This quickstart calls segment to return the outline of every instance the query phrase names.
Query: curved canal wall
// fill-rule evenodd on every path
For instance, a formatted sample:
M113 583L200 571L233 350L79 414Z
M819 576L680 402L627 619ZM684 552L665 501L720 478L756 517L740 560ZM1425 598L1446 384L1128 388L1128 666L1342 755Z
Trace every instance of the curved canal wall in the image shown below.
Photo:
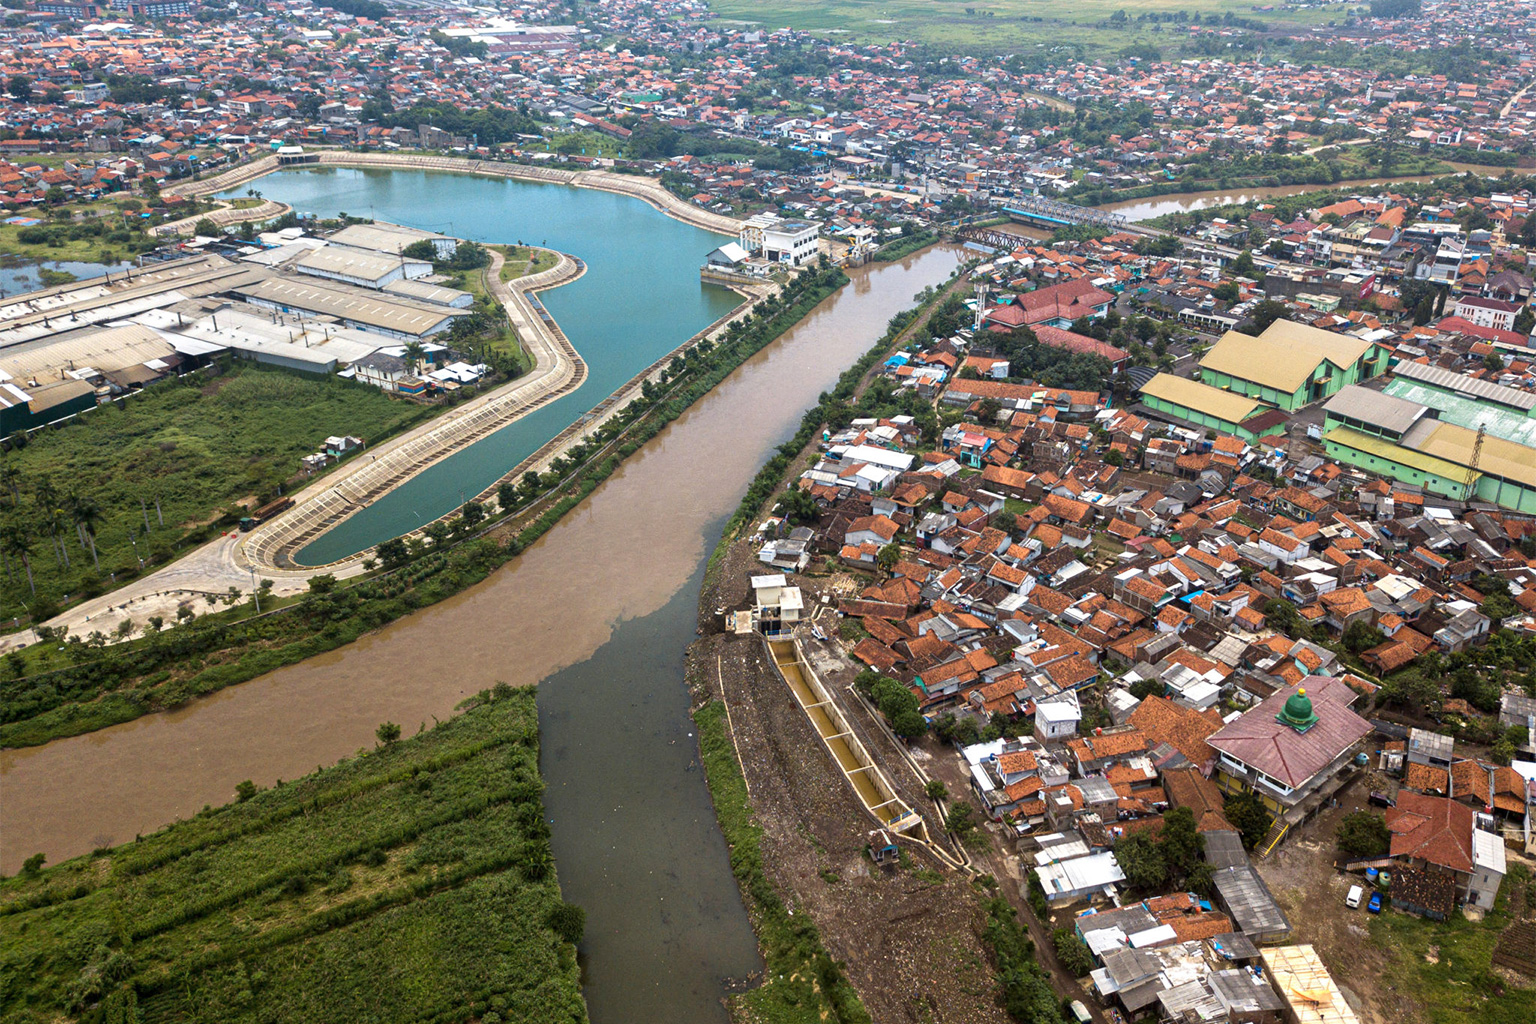
M320 150L318 164L294 165L299 169L312 166L419 170L480 175L601 190L636 197L669 216L702 229L723 234L737 235L742 221L698 207L670 193L657 179L602 170L574 170L498 161L412 154ZM209 195L235 188L282 169L276 156L264 156L207 179L177 183L168 190L188 197Z

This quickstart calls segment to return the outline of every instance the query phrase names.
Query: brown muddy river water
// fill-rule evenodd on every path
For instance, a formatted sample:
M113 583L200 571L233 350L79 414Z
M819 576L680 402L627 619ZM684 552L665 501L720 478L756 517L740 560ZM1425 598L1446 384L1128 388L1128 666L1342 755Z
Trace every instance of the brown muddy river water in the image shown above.
M539 684L545 777L555 854L566 898L587 907L586 992L594 1021L724 1021L722 982L761 967L698 764L681 671L683 649L692 639L703 563L724 520L769 452L792 433L804 409L879 337L892 314L911 305L915 292L945 280L963 258L960 250L930 249L905 260L852 271L852 282L771 347L754 357L632 458L542 540L476 588L404 619L341 650L239 685L185 708L41 747L0 753L0 869L10 872L35 851L57 863L232 799L237 782L294 778L373 743L374 729L385 719L403 724L407 735L496 681Z

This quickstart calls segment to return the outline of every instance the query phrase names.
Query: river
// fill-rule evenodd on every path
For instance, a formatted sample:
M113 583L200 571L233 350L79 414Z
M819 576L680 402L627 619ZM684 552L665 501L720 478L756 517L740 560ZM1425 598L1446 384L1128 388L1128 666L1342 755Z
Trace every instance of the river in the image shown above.
M1180 193L1101 204L1098 209L1120 213L1134 224L1170 214L1294 195L1306 192L1329 190L1363 192L1394 184L1432 181L1447 174L1379 178L1341 182L1333 185L1307 184L1270 187L1257 187ZM1496 177L1506 169L1481 165L1450 163L1454 173L1472 173Z
M801 414L926 286L941 283L961 262L959 250L931 249L894 264L872 264L774 345L757 354L638 452L540 541L477 587L392 624L352 645L217 693L186 708L32 749L0 752L0 869L11 871L37 850L58 862L231 799L236 782L292 778L373 743L374 728L385 719L403 724L407 735L498 679L517 685L542 682L539 701L555 856L566 898L587 908L586 993L595 1024L658 1020L724 1023L722 979L746 975L761 966L698 766L679 659L693 636L702 566L726 517L771 449L792 434Z
M315 168L279 172L225 194L242 195L250 186L298 211L328 217L345 212L485 242L530 242L559 249L586 260L588 271L580 280L541 294L541 299L586 362L590 373L582 387L441 461L314 540L296 555L301 564L320 565L352 555L381 541L418 528L474 496L644 368L735 307L741 300L726 288L701 283L697 269L707 253L727 239L676 220L632 197L596 190L481 176L422 171Z

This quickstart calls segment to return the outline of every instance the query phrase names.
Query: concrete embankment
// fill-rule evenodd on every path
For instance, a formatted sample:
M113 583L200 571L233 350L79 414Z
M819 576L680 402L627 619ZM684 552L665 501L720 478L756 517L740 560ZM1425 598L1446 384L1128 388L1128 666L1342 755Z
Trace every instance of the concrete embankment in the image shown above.
M573 170L513 163L428 155L321 150L318 154L318 166L417 170L474 174L597 189L633 196L676 219L708 231L734 235L739 232L741 221L700 208L671 194L657 179L600 170ZM202 196L232 189L280 169L276 156L264 156L208 179L179 183L171 190L186 196Z
M341 479L329 481L325 491L300 500L293 509L254 531L236 551L236 560L261 570L296 570L306 578L323 567L299 567L291 556L319 535L431 465L581 386L588 368L554 320L535 305L534 293L574 281L586 271L583 262L563 254L554 268L517 281L512 288L499 280L503 257L495 250L486 277L535 364L529 372L514 382L382 447L379 451L357 459L353 471ZM322 568L349 574L360 568L360 555Z
M194 234L195 225L205 218L221 228L249 222L263 222L283 216L291 210L290 205L272 200L263 200L259 205L243 208L229 206L155 226L149 229L149 234L155 237L189 236Z

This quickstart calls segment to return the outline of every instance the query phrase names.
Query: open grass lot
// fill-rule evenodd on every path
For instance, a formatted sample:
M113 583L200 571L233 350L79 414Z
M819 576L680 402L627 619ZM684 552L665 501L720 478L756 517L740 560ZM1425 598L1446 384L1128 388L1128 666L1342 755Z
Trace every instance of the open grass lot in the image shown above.
M534 692L502 689L479 706L430 730L163 830L140 841L0 883L0 1023L21 1024L76 1018L118 1022L457 1022L498 1018L510 1022L585 1022L574 943L581 919L562 904L544 819Z
M1445 922L1436 922L1399 912L1386 912L1370 920L1371 940L1389 954L1389 980L1420 1006L1429 1024L1527 1024L1536 1019L1536 991L1531 980L1492 965L1492 957L1501 935L1512 922L1536 917L1536 887L1526 866L1514 863L1504 882L1494 910L1481 921L1473 923L1458 912Z
M327 436L352 434L372 444L431 415L431 409L388 398L376 388L238 363L214 379L195 376L156 385L121 405L101 406L69 424L36 434L25 447L0 454L0 472L11 471L0 491L6 519L23 527L30 544L29 560L39 596L49 603L102 591L139 567L138 556L159 561L173 557L178 547L204 538L234 501L251 496L267 498L299 471L299 458L317 450ZM10 553L0 577L0 620L27 615L34 601L19 555ZM91 501L101 512L94 529L99 571L67 513L54 528L43 523L46 506L68 509L70 494ZM62 542L68 567L53 540L55 531ZM39 506L39 487L54 498ZM137 556L130 534L137 536Z
M885 42L914 39L946 49L1026 53L1030 48L1080 45L1091 51L1116 51L1134 44L1149 44L1161 50L1174 50L1187 34L1184 28L1173 23L1137 24L1135 18L1144 13L1165 15L1180 11L1203 16L1227 13L1273 26L1319 24L1335 18L1342 20L1351 6L1347 2L1306 9L1286 9L1278 3L1273 10L1258 11L1259 4L1237 0L1082 0L1068 5L1055 0L710 0L710 8L722 18L760 24L771 30L787 26L862 42ZM1123 9L1130 21L1122 28L1097 28Z

